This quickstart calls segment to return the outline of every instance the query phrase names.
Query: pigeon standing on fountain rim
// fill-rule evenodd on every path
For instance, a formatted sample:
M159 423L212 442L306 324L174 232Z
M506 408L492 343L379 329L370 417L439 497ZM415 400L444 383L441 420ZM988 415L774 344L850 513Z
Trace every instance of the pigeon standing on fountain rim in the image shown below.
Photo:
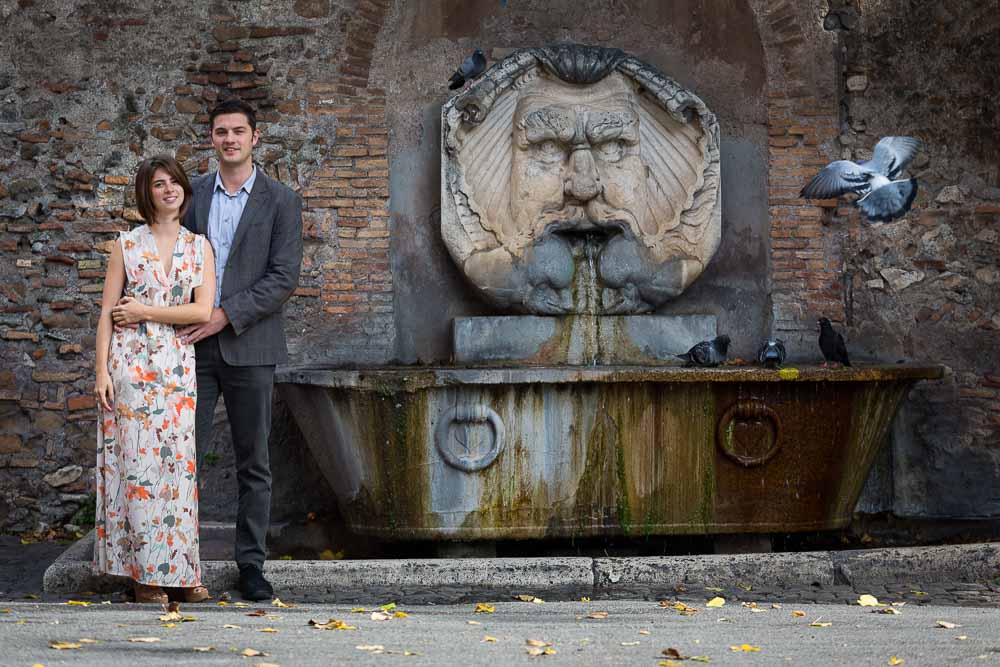
M822 364L825 368L828 362L832 362L835 366L841 364L847 367L851 366L843 336L834 330L829 319L824 317L820 317L817 323L817 328L820 332L819 341L819 345L826 361Z
M890 136L883 138L876 144L872 159L858 163L847 160L837 160L827 165L802 189L800 196L807 199L832 199L850 192L862 196L854 204L864 212L869 221L889 221L902 217L909 211L917 192L916 178L893 180L913 158L923 145L918 139L906 136Z
M690 349L687 353L675 356L686 361L688 366L714 367L726 361L728 348L731 339L726 335L720 335L712 340L699 342Z

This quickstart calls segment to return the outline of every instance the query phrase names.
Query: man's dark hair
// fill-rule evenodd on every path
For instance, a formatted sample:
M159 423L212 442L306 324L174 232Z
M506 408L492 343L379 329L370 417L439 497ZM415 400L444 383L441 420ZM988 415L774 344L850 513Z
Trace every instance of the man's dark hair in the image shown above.
M218 115L238 113L245 115L252 132L256 130L256 114L254 109L246 102L237 98L231 98L223 101L218 104L211 110L209 115L210 125L210 130L214 130L214 121Z

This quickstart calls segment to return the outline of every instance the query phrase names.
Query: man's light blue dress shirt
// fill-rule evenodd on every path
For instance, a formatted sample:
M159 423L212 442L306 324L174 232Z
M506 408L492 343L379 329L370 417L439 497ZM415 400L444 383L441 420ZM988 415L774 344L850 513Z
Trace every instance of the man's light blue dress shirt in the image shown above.
M227 192L217 171L208 222L208 237L215 253L216 281L215 307L219 307L224 273L235 234L256 178L256 166L254 165L251 175L233 195Z

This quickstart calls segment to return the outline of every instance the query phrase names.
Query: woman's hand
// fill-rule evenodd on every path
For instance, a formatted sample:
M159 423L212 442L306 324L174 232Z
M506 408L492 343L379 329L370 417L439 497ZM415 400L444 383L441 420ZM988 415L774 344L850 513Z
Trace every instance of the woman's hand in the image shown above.
M97 374L95 386L95 393L98 402L106 411L111 411L114 400L114 392L113 383L109 374L106 370Z
M146 313L147 307L133 297L122 297L112 309L111 313L113 322L117 326L128 326L137 324L147 319Z

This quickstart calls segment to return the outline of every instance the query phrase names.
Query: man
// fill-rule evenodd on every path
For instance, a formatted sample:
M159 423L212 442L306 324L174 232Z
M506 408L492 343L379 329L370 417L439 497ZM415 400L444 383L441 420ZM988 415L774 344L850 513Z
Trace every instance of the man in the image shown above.
M284 337L282 307L297 285L302 259L301 200L295 192L271 178L253 164L252 151L260 138L253 108L239 99L221 102L210 113L211 140L219 161L219 170L193 182L193 201L182 223L189 229L208 236L216 254L217 288L210 322L185 327L179 332L183 341L196 343L197 390L196 439L199 450L209 442L218 395L224 398L232 433L239 494L236 527L235 559L239 567L239 587L245 600L264 600L273 597L273 588L263 575L271 495L268 443L275 364L287 361L287 349Z

